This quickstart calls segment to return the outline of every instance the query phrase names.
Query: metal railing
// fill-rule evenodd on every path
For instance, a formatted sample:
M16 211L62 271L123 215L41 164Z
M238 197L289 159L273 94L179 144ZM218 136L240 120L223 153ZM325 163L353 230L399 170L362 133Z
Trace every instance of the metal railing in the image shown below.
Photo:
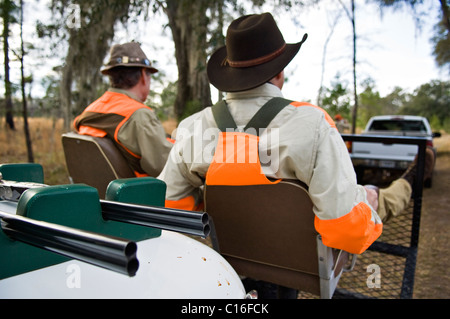
M411 207L400 217L395 219L384 225L383 233L379 239L371 245L362 258L357 257L360 264L359 275L357 266L353 272L344 275L339 284L334 298L391 298L410 299L413 295L415 273L419 240L420 223L422 204L423 183L415 183L413 190L413 197L411 201ZM427 139L416 137L398 137L352 135L341 135L345 142L362 142L404 144L418 145L417 171L416 180L423 181L424 177L426 146ZM380 287L374 288L368 288L366 280L370 274L364 267L371 264L382 265L382 279Z

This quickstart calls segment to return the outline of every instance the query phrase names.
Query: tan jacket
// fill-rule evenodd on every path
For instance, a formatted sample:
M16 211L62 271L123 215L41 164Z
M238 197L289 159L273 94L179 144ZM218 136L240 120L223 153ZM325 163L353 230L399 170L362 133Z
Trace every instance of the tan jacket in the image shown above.
M108 136L115 141L117 145L127 159L137 176L148 175L155 177L159 175L163 168L173 144L169 142L166 138L165 132L154 111L142 103L135 96L124 90L110 89L101 97L86 108L82 114L75 119L74 126L77 131L82 134L98 136Z

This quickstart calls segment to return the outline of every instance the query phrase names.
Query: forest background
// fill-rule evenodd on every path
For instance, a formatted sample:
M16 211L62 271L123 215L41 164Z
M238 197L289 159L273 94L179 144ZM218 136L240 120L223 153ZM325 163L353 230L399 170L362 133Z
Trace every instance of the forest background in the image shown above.
M382 19L383 13L389 11L395 14L409 14L417 31L421 33L423 24L433 21L434 26L427 35L433 48L432 55L436 66L447 79L450 74L450 45L449 0L244 0L105 0L99 1L69 0L0 0L4 70L0 73L4 94L0 99L1 130L7 135L5 143L15 142L27 145L25 158L14 158L18 161L35 162L34 152L39 152L37 141L40 132L30 129L30 123L48 122L55 131L59 124L62 132L71 130L72 121L86 106L100 96L108 86L107 80L101 77L99 70L107 58L110 46L128 30L138 30L149 21L161 21L160 36L172 42L167 54L176 66L175 80L168 73L169 67L159 65L160 72L153 78L152 91L146 103L154 109L170 133L180 120L223 98L223 92L217 92L210 86L206 73L207 59L213 51L224 44L227 25L237 16L248 13L270 11L280 20L290 20L295 28L302 29L302 19L310 10L319 7L327 12L326 30L327 35L321 51L322 61L316 72L322 76L317 93L309 101L322 107L332 115L340 114L350 121L352 134L362 127L372 115L406 114L427 116L434 130L450 131L450 84L448 80L434 79L422 84L410 92L398 86L383 95L378 91L376 81L369 75L357 72L366 59L357 55L362 42L370 42L370 34L362 36L357 32L365 22L358 20L358 12L366 5L375 6L379 12L373 12ZM330 63L326 56L330 54L328 46L342 25L346 25L347 39L346 52L341 52L341 59L347 59L349 63ZM162 52L162 42L154 41L151 45L155 52ZM45 64L50 71L44 75L33 72ZM287 74L287 82L296 80L295 70ZM149 54L151 59L159 60L157 55ZM11 161L4 156L0 162ZM333 77L325 78L332 71ZM10 74L19 74L15 78Z
M318 9L324 13L321 23L323 36L318 51L313 53L320 62L316 64L316 78L303 74L303 68L312 62L306 58L309 43L318 42L312 33L298 56L303 65L287 72L287 89L291 87L295 95L286 94L290 99L304 93L311 82L318 82L318 90L309 90L309 101L321 106L333 116L338 113L349 119L355 132L360 132L370 116L385 114L413 114L426 116L435 130L441 130L442 137L434 141L438 151L433 187L424 191L418 260L413 298L448 298L450 294L448 260L450 235L449 197L441 190L450 188L450 45L449 0L170 0L26 0L0 0L1 44L0 57L4 66L0 72L0 164L9 163L36 162L43 165L46 185L58 185L70 183L61 142L61 134L69 130L72 119L88 104L103 93L108 86L104 78L100 77L99 70L107 58L110 44L125 40L132 40L135 33L137 41L150 37L149 56L161 71L152 80L152 93L147 103L156 110L168 133L172 132L179 120L223 97L222 92L216 92L207 81L205 66L209 55L223 43L227 24L243 13L271 11L284 31L298 31L288 42L299 41L311 12ZM361 11L374 9L373 18L382 21L383 15L392 15L405 22L405 15L413 21L412 27L420 35L428 37L433 61L414 60L407 54L396 58L391 46L404 44L387 42L382 58L383 64L396 63L406 65L403 72L395 72L396 68L380 79L374 72L364 72L364 66L371 63L361 49L373 43L377 30L366 33L363 26L368 23L361 18ZM391 83L405 83L405 79L414 75L425 79L415 87L394 86L386 89L383 82L388 76ZM433 80L423 71L438 68L440 77ZM340 52L332 45L341 39L347 43ZM368 69L375 71L379 64Z

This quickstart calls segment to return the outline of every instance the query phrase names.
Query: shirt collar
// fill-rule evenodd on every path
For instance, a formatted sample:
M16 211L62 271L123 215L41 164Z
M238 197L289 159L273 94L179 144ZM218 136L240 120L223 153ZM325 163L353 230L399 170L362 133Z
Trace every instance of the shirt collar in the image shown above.
M139 102L143 103L136 95L124 89L112 88L110 88L107 90L111 92L123 94Z
M250 90L239 92L231 92L227 93L226 98L227 100L234 99L252 98L257 97L283 97L283 95L280 89L276 86L270 83L266 83L256 88Z

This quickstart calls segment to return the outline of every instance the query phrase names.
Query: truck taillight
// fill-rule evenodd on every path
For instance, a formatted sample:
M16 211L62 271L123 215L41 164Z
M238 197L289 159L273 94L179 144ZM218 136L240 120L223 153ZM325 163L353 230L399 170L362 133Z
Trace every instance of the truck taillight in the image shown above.
M432 147L433 147L433 141L431 140L427 140L426 145Z
M352 141L346 141L345 143L350 154L351 152L352 154Z

